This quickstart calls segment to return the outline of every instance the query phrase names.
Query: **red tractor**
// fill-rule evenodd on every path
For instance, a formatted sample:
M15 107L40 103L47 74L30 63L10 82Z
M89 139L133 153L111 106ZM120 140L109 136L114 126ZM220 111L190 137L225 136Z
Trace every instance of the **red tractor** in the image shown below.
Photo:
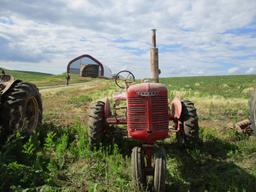
M110 108L110 103L108 99L96 102L89 114L89 143L92 148L97 147L104 137L110 126L123 125L127 126L128 137L133 139L139 141L140 145L133 148L131 156L133 177L136 187L141 191L147 184L147 177L152 175L154 181L153 190L159 192L165 191L166 161L165 149L157 144L157 140L163 140L168 137L172 132L176 133L178 142L188 145L198 141L198 117L193 103L187 100L182 101L175 97L169 104L168 95L168 91L165 85L158 83L154 83L146 82L135 84L135 78L131 71L121 71L116 75L115 82L118 87L127 89L125 92L114 95L113 100L114 105ZM119 105L122 100L127 104L123 107ZM159 72L158 65L153 65L157 67L157 70L151 70ZM158 81L158 75L155 80ZM154 61L158 60L153 57Z

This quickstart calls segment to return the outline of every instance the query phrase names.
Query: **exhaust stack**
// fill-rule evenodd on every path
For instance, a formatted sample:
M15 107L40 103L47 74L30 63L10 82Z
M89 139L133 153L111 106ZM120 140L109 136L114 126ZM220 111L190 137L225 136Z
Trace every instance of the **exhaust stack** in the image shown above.
M151 67L152 79L157 83L159 83L159 77L160 71L158 61L158 48L156 48L156 29L152 29L152 47L150 51L150 57Z

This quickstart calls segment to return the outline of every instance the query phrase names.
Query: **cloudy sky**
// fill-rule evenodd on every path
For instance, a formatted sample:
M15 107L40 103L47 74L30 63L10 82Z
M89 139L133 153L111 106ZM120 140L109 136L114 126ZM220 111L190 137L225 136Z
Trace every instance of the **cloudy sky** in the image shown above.
M159 49L159 59L162 76L216 75L229 74L247 74L256 73L256 0L146 0L43 0L0 0L0 66L11 69L37 71L57 74L64 72L68 61L82 54L90 54L111 68L113 72L125 69L131 70L137 77L150 77L149 58L149 50L151 46L151 28L157 28L157 45Z

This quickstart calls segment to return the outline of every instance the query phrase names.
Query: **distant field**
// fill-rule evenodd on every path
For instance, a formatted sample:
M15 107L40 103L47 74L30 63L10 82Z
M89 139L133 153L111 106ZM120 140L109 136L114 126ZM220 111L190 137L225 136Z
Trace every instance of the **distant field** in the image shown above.
M256 75L238 75L234 76L218 76L186 77L161 78L161 82L169 86L170 91L174 90L182 92L188 96L222 96L226 98L248 98L250 91L256 88Z
M7 74L11 74L12 75L17 79L23 79L25 81L33 81L42 80L53 76L54 75L43 73L35 72L23 71L9 70L5 70Z
M256 88L256 75L234 75L232 76L215 76L181 77L161 78L161 82L168 86L170 95L174 95L178 92L183 96L187 97L196 96L204 97L207 96L220 96L226 98L246 98L250 95L250 91ZM19 71L7 70L8 73L13 75L16 79L20 79L24 81L28 81L36 84L40 87L44 86L59 85L65 85L66 81L66 74L54 75L42 73L34 72L25 72ZM78 74L72 74L70 84L77 83L86 82L91 80L91 78L78 77Z

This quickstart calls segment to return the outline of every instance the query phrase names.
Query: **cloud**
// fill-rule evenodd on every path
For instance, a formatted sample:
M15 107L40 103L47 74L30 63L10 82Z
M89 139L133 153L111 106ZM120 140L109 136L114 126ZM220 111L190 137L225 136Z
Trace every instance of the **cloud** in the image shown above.
M247 74L251 74L256 73L256 68L252 67L250 67L245 73Z
M228 70L228 74L234 74L238 73L240 69L238 67L234 67L229 69Z
M0 65L11 68L57 73L64 72L68 61L81 54L91 54L103 63L107 65L115 72L125 68L134 72L136 76L142 78L150 76L149 59L149 51L151 44L151 34L150 29L157 28L157 44L159 48L160 58L161 76L216 75L235 73L255 73L256 55L256 1L252 0L208 1L198 0L194 1L184 0L160 1L132 0L126 1L122 0L118 1L110 0L103 1L97 0L60 0L52 1L48 0L42 1L36 0L32 3L28 1L14 1L2 0L0 8Z
M28 62L32 62L34 63L39 62L42 60L46 60L48 59L46 55L39 54L33 53L33 54L27 49L17 48L17 45L13 42L0 36L0 48L1 52L0 56L0 60L6 62L4 61L9 61Z

